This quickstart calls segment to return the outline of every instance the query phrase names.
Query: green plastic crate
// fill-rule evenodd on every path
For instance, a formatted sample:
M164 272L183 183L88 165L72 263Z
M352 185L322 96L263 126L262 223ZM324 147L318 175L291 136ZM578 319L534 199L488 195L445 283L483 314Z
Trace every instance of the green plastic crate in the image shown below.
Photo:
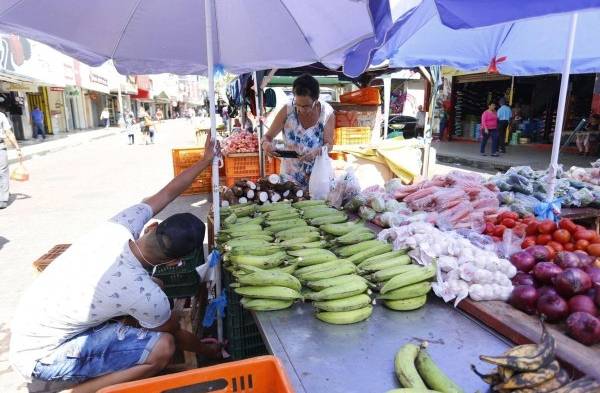
M224 270L222 275L227 296L227 308L225 314L225 333L229 343L228 350L233 360L240 360L252 357L269 354L251 312L243 308L240 302L240 296L228 285L233 281L230 273Z
M196 295L200 282L199 277L195 269L200 265L204 263L204 253L201 247L192 255L183 259L184 263L181 267L169 267L165 265L158 267L154 276L164 282L164 291L169 298L175 298L190 297Z

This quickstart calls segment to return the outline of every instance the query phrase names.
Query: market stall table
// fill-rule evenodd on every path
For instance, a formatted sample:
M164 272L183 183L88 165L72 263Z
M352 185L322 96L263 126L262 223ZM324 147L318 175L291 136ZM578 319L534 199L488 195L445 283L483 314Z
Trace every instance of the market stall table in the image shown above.
M471 371L470 364L476 364L480 370L491 370L491 366L479 361L479 354L501 354L509 347L508 343L464 314L431 295L425 308L410 312L397 312L389 310L380 305L376 305L373 314L367 321L350 325L330 325L315 319L313 306L308 303L300 303L287 310L272 312L255 312L255 318L268 350L281 360L297 393L338 393L357 392L382 393L399 386L394 371L394 357L399 348L405 343L426 340L430 343L428 350L438 365L467 392L487 391L488 386Z

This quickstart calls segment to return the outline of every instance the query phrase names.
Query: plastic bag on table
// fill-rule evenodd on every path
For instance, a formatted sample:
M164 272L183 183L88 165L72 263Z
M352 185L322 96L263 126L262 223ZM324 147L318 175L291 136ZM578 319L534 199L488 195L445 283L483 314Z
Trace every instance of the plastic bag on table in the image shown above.
M215 280L217 276L217 271L219 263L221 259L221 255L219 251L215 249L212 250L208 257L208 262L196 267L196 271L200 278L202 282L209 282L213 285L215 285Z
M312 170L309 181L309 192L311 199L319 199L326 200L331 189L334 182L334 173L329 155L327 146L324 146L321 151L321 155L316 158Z
M383 227L387 228L400 226L402 225L406 225L410 223L408 215L395 212L386 212L381 214L380 219Z
M514 192L507 191L503 191L499 193L498 194L498 199L501 204L510 205L515 202L515 196Z
M455 206L462 201L467 201L467 196L464 190L460 188L443 188L433 194L433 197L435 201L436 209L438 211L447 209Z
M454 231L468 240L472 244L477 247L481 249L487 250L494 251L496 246L494 240L490 236L484 235L475 231L468 229L459 229Z
M515 191L530 195L533 193L533 188L532 184L529 179L525 177L515 173L508 176L508 183L512 186L512 190Z
M345 201L349 201L360 192L356 177L355 177L353 168L350 167L342 174L336 180L334 188L329 193L327 200L331 206L339 208L343 205Z
M513 254L517 252L521 251L521 244L523 243L524 237L516 235L510 228L504 231L503 237L501 242L497 243L496 251L498 255L505 258L509 258Z
M363 195L359 194L350 199L344 206L344 209L351 212L356 212L362 206L366 205L367 201L367 200Z
M577 199L579 199L581 208L582 207L589 206L594 200L594 196L591 190L590 190L586 188L581 188L583 189L578 190L574 193Z
M373 220L375 218L376 212L372 209L367 206L360 206L358 210L358 216L364 220L369 221Z
M530 178L534 176L534 170L529 166L516 166L508 169L506 172L507 175L516 174Z
M385 185L384 185L386 193L393 195L398 191L398 192L402 192L406 187L399 178L392 178L392 179L385 183Z
M533 211L535 207L539 202L536 198L530 195L526 195L522 193L516 191L515 196L515 203L513 204L517 204L521 206L530 212L534 212Z

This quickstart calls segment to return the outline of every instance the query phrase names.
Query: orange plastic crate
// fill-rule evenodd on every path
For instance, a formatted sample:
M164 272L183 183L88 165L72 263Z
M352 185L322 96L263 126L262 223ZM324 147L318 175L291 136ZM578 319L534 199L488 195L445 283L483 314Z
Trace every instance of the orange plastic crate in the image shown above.
M230 187L240 180L246 180L257 181L260 177L259 160L258 153L235 153L224 157L225 179L225 184ZM276 158L265 158L265 175L276 173L278 174L280 169L280 160Z
M347 145L362 144L366 144L370 143L371 139L371 128L367 127L339 127L335 129L334 142L335 145Z
M164 392L225 393L293 393L294 391L279 360L273 356L261 356L244 360L162 376L131 382L116 385L99 390L98 393L160 393Z
M340 102L343 103L361 105L380 105L381 103L379 88L373 87L367 87L358 90L343 94L340 97Z
M204 148L181 148L179 149L172 149L172 155L174 176L176 176L203 158L204 152ZM211 167L209 166L195 178L192 184L182 195L191 195L208 192L212 191L211 180Z

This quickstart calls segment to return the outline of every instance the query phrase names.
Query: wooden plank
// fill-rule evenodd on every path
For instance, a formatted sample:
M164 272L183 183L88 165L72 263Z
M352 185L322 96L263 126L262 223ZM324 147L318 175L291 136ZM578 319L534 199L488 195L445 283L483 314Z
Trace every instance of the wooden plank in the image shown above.
M539 341L541 334L541 326L538 318L524 313L501 301L486 301L476 302L465 298L458 306L460 309L488 326L517 344L525 344ZM580 372L600 380L600 344L589 347L579 343L566 335L559 324L546 324L556 341L556 355L558 359Z

